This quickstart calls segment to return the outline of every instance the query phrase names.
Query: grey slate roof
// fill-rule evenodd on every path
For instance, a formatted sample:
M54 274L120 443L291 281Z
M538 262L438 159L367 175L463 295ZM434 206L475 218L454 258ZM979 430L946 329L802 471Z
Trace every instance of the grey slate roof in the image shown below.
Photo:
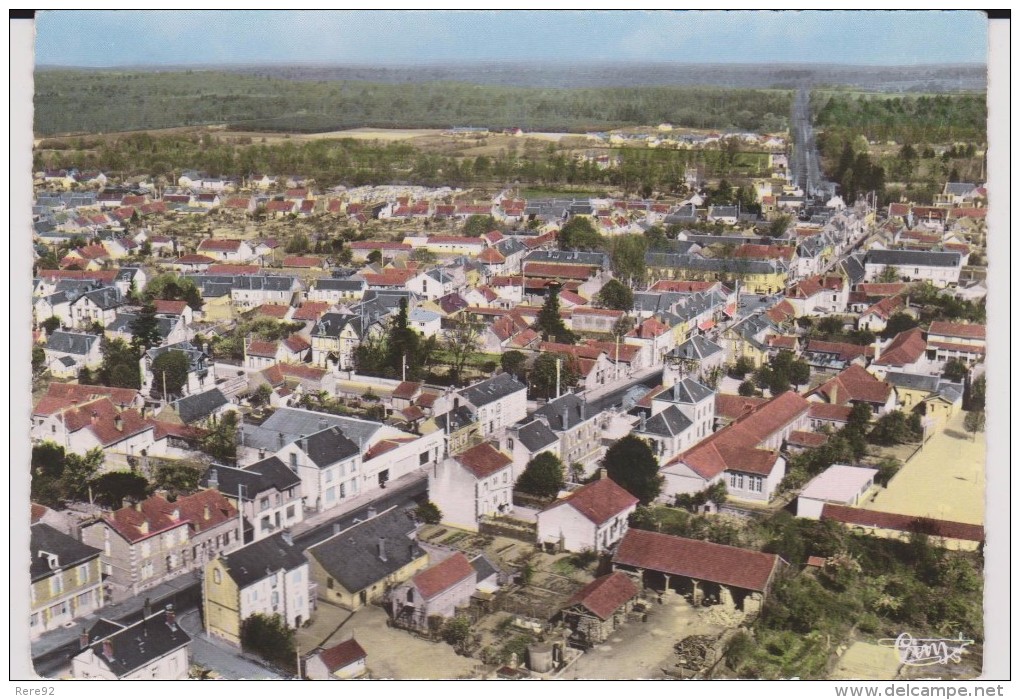
M83 296L90 300L100 308L104 310L119 307L122 303L120 292L116 287L105 287L87 292Z
M395 507L371 519L353 526L307 550L308 556L316 559L328 575L337 581L349 592L358 592L382 580L425 554L413 538L416 526L412 518L402 509ZM379 557L380 539L383 544L385 560Z
M324 314L314 326L311 331L311 336L336 338L349 325L358 337L362 338L362 317L359 315L332 312Z
M575 394L568 393L546 404L534 412L533 416L539 416L545 418L550 428L554 431L560 431L572 429L589 418L586 402Z
M863 256L857 255L850 255L839 264L849 279L851 285L855 285L859 283L865 278L866 274L863 261Z
M300 548L287 542L282 532L252 543L222 556L229 574L241 590L279 571L293 571L308 562Z
M500 572L484 554L480 554L469 561L476 572L476 580L480 583L490 578L499 574Z
M350 441L366 448L370 446L371 439L381 427L381 423L287 407L278 409L260 425L243 424L240 438L243 445L256 449L263 449L274 452L304 436L309 436L334 426L339 427Z
M347 438L341 428L337 426L332 426L311 435L299 442L301 447L318 467L325 468L359 454L359 446Z
M976 185L973 183L966 183L948 182L945 187L945 194L957 196L964 196L969 194L976 189Z
M106 641L96 641L90 645L93 652L103 660L115 675L122 677L189 644L192 639L178 624L168 625L165 612L158 612L145 620L141 620L106 637ZM102 654L107 642L112 646L113 658L108 658Z
M223 406L228 405L229 401L219 388L214 388L204 392L184 397L176 401L172 404L183 422L189 424L206 419L215 411Z
M526 390L526 386L508 373L503 373L461 390L460 394L476 407L481 407L522 390Z
M101 555L101 550L87 545L45 523L38 523L31 526L30 543L31 560L30 569L31 580L35 582L49 576L55 571L64 571ZM49 567L49 559L43 552L56 556L55 569Z
M672 387L665 389L653 398L660 400L686 404L695 404L714 395L713 390L688 377L686 377L674 383Z
M274 455L241 469L217 464L211 465L201 480L201 486L209 487L215 471L215 481L220 492L229 495L237 495L240 486L244 487L243 498L250 499L263 492L271 490L285 491L301 484L300 477Z
M872 265L956 267L961 265L961 255L955 252L918 251L907 250L870 250L866 255L865 264Z
M671 404L665 410L655 414L645 422L644 427L638 432L662 436L675 436L680 434L692 425L692 421L678 409L675 404Z
M445 431L447 428L447 423L449 420L449 430L452 432L459 430L475 422L475 417L469 406L462 405L444 414L435 417L435 422L440 429Z
M113 322L105 329L109 332L118 332L128 334L132 334L131 324L141 315L139 313L129 312L122 312L117 314ZM174 329L178 322L177 317L156 315L156 321L157 329L161 339L166 339Z
M154 360L166 352L175 351L183 352L187 356L189 363L189 371L198 371L205 368L207 357L205 353L194 346L188 341L183 341L176 343L152 348L146 351L146 355L150 361Z
M722 351L722 347L703 336L693 336L668 354L671 357L704 359Z
M558 438L543 420L532 420L518 429L518 439L530 452L535 453L553 445L558 441Z
M926 391L930 393L935 393L938 389L940 382L940 378L936 376L897 372L886 372L886 381L897 387Z
M235 277L231 289L240 290L289 291L293 289L300 288L297 278L289 276L250 275L240 275Z
M357 291L364 290L367 284L364 280L356 279L346 279L320 278L316 283L315 288L322 290L349 291Z
M57 330L50 334L47 340L46 349L56 352L64 353L81 356L88 354L94 345L100 341L100 336L96 335L69 332Z
M561 251L557 250L545 251L540 250L532 252L525 257L525 262L543 262L563 264L590 265L609 269L609 257L606 253L575 251Z

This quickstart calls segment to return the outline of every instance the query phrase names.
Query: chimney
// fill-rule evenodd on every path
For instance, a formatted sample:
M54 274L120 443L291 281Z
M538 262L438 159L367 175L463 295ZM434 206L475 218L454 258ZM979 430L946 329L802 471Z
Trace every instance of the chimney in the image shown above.
M640 422L640 432L645 432L646 428L646 420L647 420L646 416L644 412L642 412Z
M413 560L415 558L416 554L416 550L414 542L410 542L412 543L409 543L409 558Z
M673 398L674 402L680 402L680 387L679 382L673 384Z
M92 426L97 424L99 419L99 415L97 411L93 410L91 413L91 422Z
M119 432L123 432L123 422L122 418L120 414L119 414L114 417L114 425L115 429Z
M880 339L877 335L874 344L874 354L873 363L878 361L880 357L882 348Z
M108 639L103 641L102 648L102 654L106 659L108 661L114 661L114 653L113 648L112 641Z
M605 468L601 468L598 470L598 474L599 480L607 479L608 478L607 474L607 470Z
M82 632L79 637L79 646L80 650L86 649L89 645L90 638L88 632Z
M207 484L210 489L218 489L219 484L218 479L218 470L214 467L210 468L207 477Z
M568 428L568 408L564 407L562 414L562 429L565 430Z
M385 548L386 539L384 537L380 537L377 544L378 552L378 556L381 561L386 562L387 558Z
M165 609L165 619L166 623L172 630L176 631L176 615L172 604L168 604Z
M281 534L283 541L288 545L293 546L293 538L291 532L288 530L282 530Z
M210 518L211 513L210 512L210 508L208 504L204 504L203 515L203 520L209 520Z

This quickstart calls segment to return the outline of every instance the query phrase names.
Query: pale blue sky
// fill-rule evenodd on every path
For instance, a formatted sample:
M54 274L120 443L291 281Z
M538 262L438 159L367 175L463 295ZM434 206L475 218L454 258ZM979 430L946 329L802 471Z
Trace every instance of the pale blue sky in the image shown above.
M834 63L868 65L900 65L924 63L984 63L987 59L987 20L982 12L781 11L777 12L565 11L422 12L264 11L50 11L37 14L36 64L84 66L274 63L406 64L495 61L693 62L700 63Z

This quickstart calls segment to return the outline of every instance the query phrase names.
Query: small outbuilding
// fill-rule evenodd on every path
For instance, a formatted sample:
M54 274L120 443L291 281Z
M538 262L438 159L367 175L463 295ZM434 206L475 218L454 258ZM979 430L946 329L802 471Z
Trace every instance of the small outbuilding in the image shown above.
M862 498L873 485L878 470L844 465L833 465L809 482L798 497L797 506L797 516L816 519L821 517L823 507L826 503L849 506L858 506Z
M561 615L564 622L572 631L570 639L572 644L587 648L603 642L621 625L639 593L638 587L628 574L619 571L597 578L572 596L562 608Z
M353 637L330 648L320 648L304 659L304 677L313 680L340 680L357 678L364 675L367 671L366 665L367 653Z

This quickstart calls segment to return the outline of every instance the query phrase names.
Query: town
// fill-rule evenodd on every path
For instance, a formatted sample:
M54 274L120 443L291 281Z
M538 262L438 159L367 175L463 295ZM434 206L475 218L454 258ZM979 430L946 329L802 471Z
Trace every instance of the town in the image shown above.
M47 166L34 173L30 637L37 674L54 678L150 679L537 678L889 678L900 669L874 653L898 627L981 640L988 195L983 182L944 177L929 199L887 198L888 177L862 153L832 171L820 162L808 89L792 93L789 127L768 133L684 129L668 124L576 135L569 167L591 173L622 171L635 150L684 159L671 189L631 182L599 192L509 185L334 184L300 172L86 169L43 140ZM428 137L450 143L527 143L534 137L521 128L454 127ZM975 157L974 148L934 143L930 160ZM980 641L960 666L959 678L980 673Z

